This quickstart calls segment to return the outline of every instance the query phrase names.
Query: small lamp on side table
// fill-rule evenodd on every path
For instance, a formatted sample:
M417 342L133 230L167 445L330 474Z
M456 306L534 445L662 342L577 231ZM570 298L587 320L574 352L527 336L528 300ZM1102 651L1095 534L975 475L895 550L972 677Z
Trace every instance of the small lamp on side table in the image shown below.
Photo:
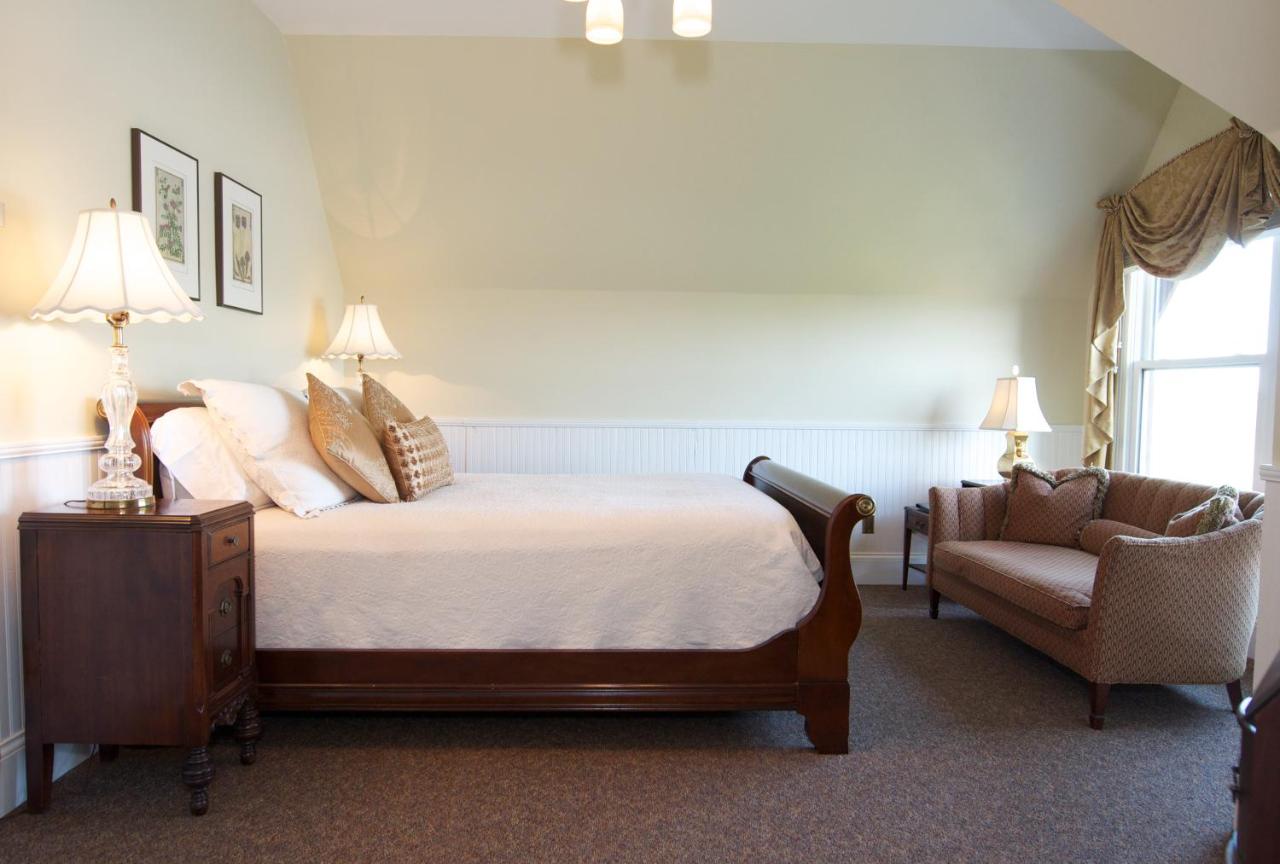
M203 315L178 284L157 247L149 222L141 213L117 210L114 198L107 209L82 210L68 255L56 279L30 313L31 319L75 321L86 320L104 321L113 327L110 374L99 398L110 427L105 452L98 461L104 475L87 489L86 504L91 509L134 510L155 506L151 486L134 474L140 464L129 429L138 394L131 378L123 330L131 321L184 322L203 319Z
M376 305L364 303L365 297L361 296L359 304L348 304L337 334L322 355L322 359L357 359L357 374L363 374L363 359L400 359L401 355L392 343L383 326Z
M997 462L998 473L1005 478L1010 477L1014 463L1032 463L1026 447L1029 432L1046 432L1051 430L1038 404L1035 378L1019 376L1019 367L1014 365L1011 376L998 378L990 409L979 428L986 430L1001 430L1007 433L1007 449Z

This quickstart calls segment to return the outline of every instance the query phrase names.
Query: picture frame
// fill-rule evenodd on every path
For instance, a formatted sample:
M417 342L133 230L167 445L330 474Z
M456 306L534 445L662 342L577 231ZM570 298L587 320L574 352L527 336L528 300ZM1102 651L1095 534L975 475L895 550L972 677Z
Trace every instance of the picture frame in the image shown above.
M199 164L197 158L138 128L132 128L131 136L132 209L143 214L150 224L158 247L175 278L191 300L199 301L201 297L201 273L199 217Z
M217 306L263 315L263 200L260 194L223 173L217 171L214 175L215 243L217 287Z

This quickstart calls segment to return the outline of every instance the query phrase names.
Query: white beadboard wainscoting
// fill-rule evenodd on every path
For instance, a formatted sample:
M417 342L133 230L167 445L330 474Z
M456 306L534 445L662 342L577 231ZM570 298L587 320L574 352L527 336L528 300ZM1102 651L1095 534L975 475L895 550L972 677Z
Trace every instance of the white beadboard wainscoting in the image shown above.
M962 478L988 479L1004 446L1003 434L956 427L706 424L699 423L458 420L441 421L456 472L584 473L713 472L739 476L750 459L761 454L848 491L870 494L878 505L875 535L854 535L854 576L862 583L895 583L901 576L902 506L925 500L930 485L956 485ZM17 517L25 508L81 497L94 475L101 438L0 446L0 618L0 664L0 814L11 811L25 800L22 736L20 605ZM1031 437L1031 451L1040 464L1054 467L1079 464L1083 435L1080 427L1063 427ZM58 747L55 771L59 775L90 752L86 746ZM923 557L923 543L918 543L915 557Z

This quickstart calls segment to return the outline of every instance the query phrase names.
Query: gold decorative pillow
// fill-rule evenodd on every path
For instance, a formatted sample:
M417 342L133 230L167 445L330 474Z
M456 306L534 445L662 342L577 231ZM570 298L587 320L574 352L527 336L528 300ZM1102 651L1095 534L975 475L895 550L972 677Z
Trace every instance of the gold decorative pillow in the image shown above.
M1239 492L1233 486L1225 485L1218 488L1210 499L1189 510L1178 514L1171 518L1166 528L1165 536L1178 537L1186 537L1200 535L1219 530L1244 520L1238 504Z
M409 423L415 420L415 415L386 387L367 375L363 375L363 411L369 425L381 442L383 433L389 422Z
M327 466L340 478L366 498L379 503L399 502L397 487L378 440L367 422L342 395L308 373L308 424L313 445Z
M1010 480L1005 519L1000 538L1004 541L1035 543L1079 548L1081 533L1087 523L1100 517L1109 479L1107 472L1100 468L1084 468L1056 476L1024 464L1014 464Z
M408 501L419 500L430 492L453 482L453 476L446 442L437 425L427 416L419 420L408 422L389 421L383 434L383 449L401 499Z

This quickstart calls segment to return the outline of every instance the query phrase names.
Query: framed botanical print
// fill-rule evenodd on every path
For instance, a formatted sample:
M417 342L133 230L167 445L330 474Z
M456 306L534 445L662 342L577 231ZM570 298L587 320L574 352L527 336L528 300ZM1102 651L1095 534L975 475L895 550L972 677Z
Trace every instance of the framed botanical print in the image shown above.
M262 196L221 172L214 173L215 243L218 305L258 314L263 313L263 209Z
M199 164L196 158L135 127L131 132L132 178L132 208L146 217L151 226L160 252L177 281L192 300L200 300L199 200L198 195Z

